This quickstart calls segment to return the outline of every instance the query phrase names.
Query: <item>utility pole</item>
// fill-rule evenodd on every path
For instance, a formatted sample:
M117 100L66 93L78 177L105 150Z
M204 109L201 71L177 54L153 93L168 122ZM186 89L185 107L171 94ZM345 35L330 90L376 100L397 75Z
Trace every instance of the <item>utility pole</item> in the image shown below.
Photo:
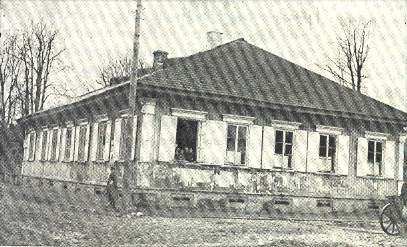
M131 75L129 89L129 117L130 115L129 123L132 128L132 132L134 127L134 118L137 114L136 109L137 99L136 95L137 89L137 75L139 56L139 49L140 27L141 15L142 7L141 0L137 0L137 4L135 17L135 21L133 43L133 53L131 71ZM137 143L135 146L136 150L128 152L128 161L124 167L123 182L124 205L128 208L131 204L131 191L132 187L136 184L136 168L138 160L137 155ZM131 133L129 133L130 147L132 147L132 144L136 142L136 137ZM133 157L131 155L134 151L134 162L132 162Z

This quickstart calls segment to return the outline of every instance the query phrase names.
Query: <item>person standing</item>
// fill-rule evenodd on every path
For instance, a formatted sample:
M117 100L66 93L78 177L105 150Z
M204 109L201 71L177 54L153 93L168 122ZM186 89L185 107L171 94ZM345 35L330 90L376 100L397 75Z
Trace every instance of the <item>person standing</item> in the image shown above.
M117 211L118 210L117 207L116 203L117 203L118 192L117 179L117 174L115 165L112 165L110 169L110 173L109 177L107 181L107 192L108 200L113 209Z

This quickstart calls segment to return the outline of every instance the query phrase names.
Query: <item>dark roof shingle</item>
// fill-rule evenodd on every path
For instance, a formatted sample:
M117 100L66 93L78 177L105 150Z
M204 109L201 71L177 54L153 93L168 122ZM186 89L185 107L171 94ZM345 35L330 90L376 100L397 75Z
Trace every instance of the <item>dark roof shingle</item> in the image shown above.
M264 50L249 43L242 39L238 39L210 50L198 53L182 59L177 58L177 62L166 68L140 80L141 84L205 93L237 97L245 99L252 99L272 104L282 104L324 110L360 114L372 117L395 119L407 121L407 114L390 106L332 81L320 75Z

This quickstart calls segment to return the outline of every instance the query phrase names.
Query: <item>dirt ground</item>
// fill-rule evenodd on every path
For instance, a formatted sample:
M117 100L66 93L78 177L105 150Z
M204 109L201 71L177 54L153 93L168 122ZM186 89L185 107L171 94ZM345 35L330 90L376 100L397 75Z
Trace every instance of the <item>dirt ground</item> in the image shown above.
M391 237L382 232L378 222L346 222L262 220L234 219L204 218L172 218L145 216L141 217L130 214L118 214L101 207L97 201L89 200L90 196L72 197L58 197L59 194L46 194L40 191L26 191L20 188L3 188L0 204L0 245L46 245L69 246L115 246L120 245L143 246L369 246L407 246L407 237Z

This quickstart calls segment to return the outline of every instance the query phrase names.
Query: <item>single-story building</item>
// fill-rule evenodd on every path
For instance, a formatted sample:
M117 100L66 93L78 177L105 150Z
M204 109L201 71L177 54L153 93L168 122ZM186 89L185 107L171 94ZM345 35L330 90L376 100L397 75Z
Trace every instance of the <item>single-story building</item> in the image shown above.
M71 182L99 186L106 184L111 165L124 163L130 155L135 170L134 189L139 191L182 192L185 197L172 199L194 203L211 196L238 195L239 199L230 199L229 203L255 203L256 200L272 201L277 205L291 205L299 209L306 207L327 207L336 210L350 210L354 207L371 207L371 200L382 200L386 196L396 194L406 176L407 166L407 114L390 106L348 88L249 43L241 38L186 57L167 58L167 52L159 51L154 52L154 68L152 72L139 78L137 90L137 115L129 122L128 102L129 80L81 96L73 103L35 113L20 120L26 129L22 175L26 177L46 178L62 182ZM134 143L129 142L129 135L136 137Z

